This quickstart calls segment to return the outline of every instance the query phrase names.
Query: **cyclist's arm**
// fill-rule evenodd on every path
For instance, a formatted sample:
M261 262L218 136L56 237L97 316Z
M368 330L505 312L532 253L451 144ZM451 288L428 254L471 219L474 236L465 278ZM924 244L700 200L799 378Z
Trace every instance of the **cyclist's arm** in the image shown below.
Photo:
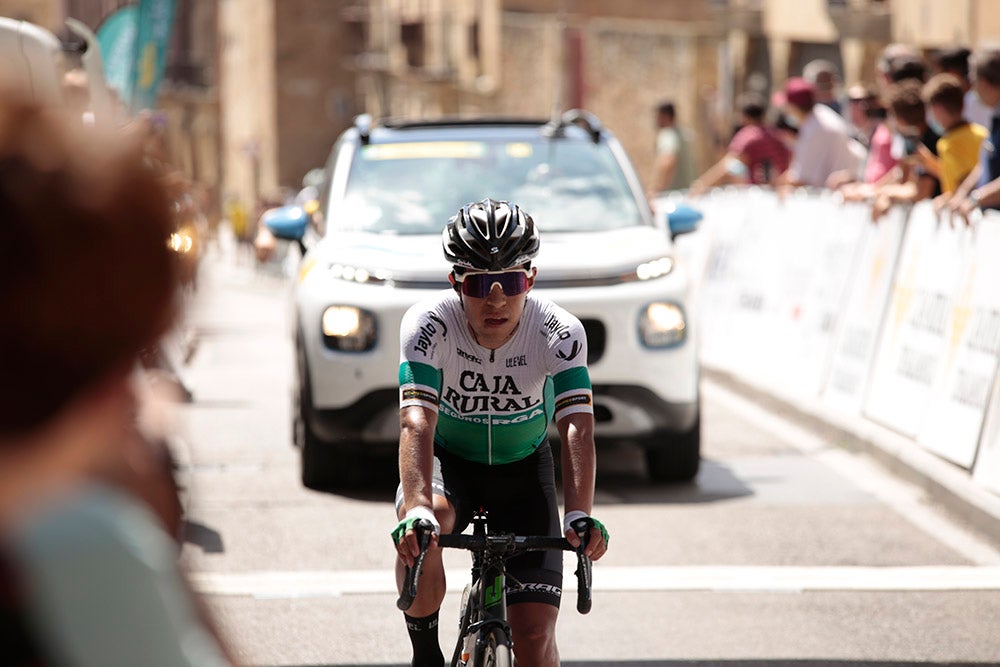
M400 421L401 431L399 447L399 470L404 497L403 512L420 507L433 508L431 484L433 469L433 441L437 420L437 413L429 408L411 405L402 408L400 412Z
M592 413L578 412L566 416L558 420L557 425L562 445L562 461L565 513L579 510L590 517L592 510L596 472L596 451L594 439L594 418ZM599 529L593 529L587 551L592 560L597 560L603 555L607 547ZM571 540L576 538L566 536Z

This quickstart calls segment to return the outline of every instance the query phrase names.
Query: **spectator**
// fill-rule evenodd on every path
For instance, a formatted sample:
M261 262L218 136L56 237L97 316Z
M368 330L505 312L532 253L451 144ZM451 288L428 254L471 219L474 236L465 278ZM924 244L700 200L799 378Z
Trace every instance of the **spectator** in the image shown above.
M943 73L933 76L923 88L922 97L929 110L931 119L938 127L933 129L942 136L937 143L937 153L939 157L941 188L948 199L978 163L978 155L982 142L988 135L988 131L980 125L968 122L964 115L964 87L961 80L953 74Z
M878 126L886 118L886 112L875 93L865 86L858 84L850 87L847 92L847 112L846 117L852 128L852 135L866 148L870 147L872 137Z
M980 100L973 88L969 72L969 59L972 52L967 48L961 46L941 51L937 56L935 62L938 73L949 73L958 77L962 83L964 94L964 116L969 122L977 124L985 128L989 128L992 110Z
M714 186L724 183L748 183L758 185L772 185L778 176L789 167L790 151L777 134L764 125L766 102L760 95L749 93L744 95L741 101L742 127L735 135L729 145L725 156L691 184L691 194L697 195Z
M888 88L889 115L888 122L898 136L903 147L903 153L900 157L891 182L884 183L877 189L873 209L873 219L879 219L893 203L917 201L939 195L941 190L937 175L940 171L937 155L937 143L940 137L927 123L927 112L921 96L922 86L919 81L907 79Z
M842 107L837 95L840 82L839 73L835 65L826 60L818 59L808 62L803 70L802 77L814 86L816 102L827 106L839 114L842 114Z
M656 140L656 153L649 196L653 197L666 190L688 189L694 177L693 166L690 153L690 143L683 130L676 125L676 114L674 104L668 100L658 105L656 119L658 130Z
M783 109L788 123L798 128L798 134L789 167L779 179L780 184L824 187L829 177L840 170L846 170L856 178L860 171L864 158L864 148L850 137L848 126L841 116L828 107L816 104L814 90L811 84L801 78L790 78L776 98Z
M893 170L903 152L903 144L894 144L894 133L884 120L877 124L871 135L862 179L860 183L851 183L850 174L842 173L831 179L831 185L839 187L846 199L866 199L873 196L877 188L894 180ZM922 83L925 70L915 50L906 44L893 43L883 49L876 63L875 72L879 98L883 101L890 86L908 78L919 78Z
M159 181L143 162L136 144L94 128L85 131L56 109L43 110L10 94L0 96L0 241L5 249L4 280L0 282L0 373L5 389L0 406L0 609L3 664L142 665L229 665L226 654L176 564L176 505L162 498L174 488L135 420L137 407L131 376L140 349L154 342L173 323L177 288L176 266L165 241L172 228L168 201Z
M980 100L993 110L989 132L989 140L983 142L980 150L978 165L960 185L948 205L951 210L960 214L968 224L971 211L977 208L988 209L1000 209L1000 152L995 147L1000 145L1000 49L990 48L975 52L970 61L973 77L974 88Z

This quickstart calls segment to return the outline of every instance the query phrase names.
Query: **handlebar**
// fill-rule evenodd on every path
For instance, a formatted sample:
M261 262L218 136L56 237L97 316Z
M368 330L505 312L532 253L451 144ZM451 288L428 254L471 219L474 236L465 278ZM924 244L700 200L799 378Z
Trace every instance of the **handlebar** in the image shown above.
M417 581L421 573L423 562L426 555L433 531L433 526L429 521L421 520L414 525L414 529L417 536L420 552L416 559L413 567L406 568L402 590L397 601L397 608L404 612L410 608L417 594Z
M581 547L573 547L565 538L546 536L519 536L507 533L488 535L442 534L438 536L439 547L468 550L472 552L500 554L509 557L525 551L555 550L571 551L577 553L577 568L575 572L578 582L577 609L580 614L587 614L591 609L592 562L584 553L589 540L589 532L592 524L588 518L575 520L571 525L581 540ZM427 521L419 521L414 525L421 551L413 567L405 569L402 591L397 601L397 607L404 611L410 607L417 593L417 583L433 530L432 524Z

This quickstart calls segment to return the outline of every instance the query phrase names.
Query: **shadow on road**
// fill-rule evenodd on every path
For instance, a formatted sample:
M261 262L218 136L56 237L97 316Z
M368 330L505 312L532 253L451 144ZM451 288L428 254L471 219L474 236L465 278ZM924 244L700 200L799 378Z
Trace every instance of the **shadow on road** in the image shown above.
M758 660L673 660L591 661L567 661L562 663L563 667L961 667L988 666L995 667L996 662L943 662L897 661L843 660L808 659L797 660L792 659L762 659ZM390 665L335 664L311 665L281 665L280 667L407 667L403 665ZM275 665L269 665L265 667L279 667Z
M184 542L198 546L206 553L224 553L225 550L222 536L218 531L202 524L188 520L184 520L182 528L182 534Z
M600 451L599 456L596 489L598 496L597 501L602 504L644 504L653 503L676 504L703 504L751 496L755 492L727 466L720 462L706 459L702 460L700 472L694 481L683 483L659 483L651 481L646 474L641 449L626 445ZM326 492L354 499L372 502L393 502L398 482L398 474L395 459L372 458L364 464L365 477L349 487L331 489ZM557 470L557 484L561 484L560 474Z

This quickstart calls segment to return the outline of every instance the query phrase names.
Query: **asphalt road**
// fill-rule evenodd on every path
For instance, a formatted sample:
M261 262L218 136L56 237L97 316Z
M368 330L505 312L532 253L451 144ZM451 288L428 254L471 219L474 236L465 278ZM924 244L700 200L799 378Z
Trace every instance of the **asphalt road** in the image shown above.
M596 513L612 532L611 550L595 567L594 611L581 617L569 602L560 614L559 641L563 662L576 665L822 666L833 665L1000 664L1000 555L986 541L929 505L920 491L895 479L862 456L845 451L722 386L705 381L703 470L693 485L654 485L645 480L640 453L628 446L600 451ZM274 271L262 272L230 251L210 253L187 321L197 342L186 371L195 399L179 410L177 448L188 513L187 541L181 556L240 659L247 665L408 664L410 651L401 616L394 606L393 553L388 534L395 523L392 501L395 485L393 461L372 462L370 482L354 492L338 495L305 490L299 483L297 453L289 442L289 397L292 374L287 280ZM442 642L448 655L456 633L458 596L468 571L464 554L448 553L450 590L442 612Z

